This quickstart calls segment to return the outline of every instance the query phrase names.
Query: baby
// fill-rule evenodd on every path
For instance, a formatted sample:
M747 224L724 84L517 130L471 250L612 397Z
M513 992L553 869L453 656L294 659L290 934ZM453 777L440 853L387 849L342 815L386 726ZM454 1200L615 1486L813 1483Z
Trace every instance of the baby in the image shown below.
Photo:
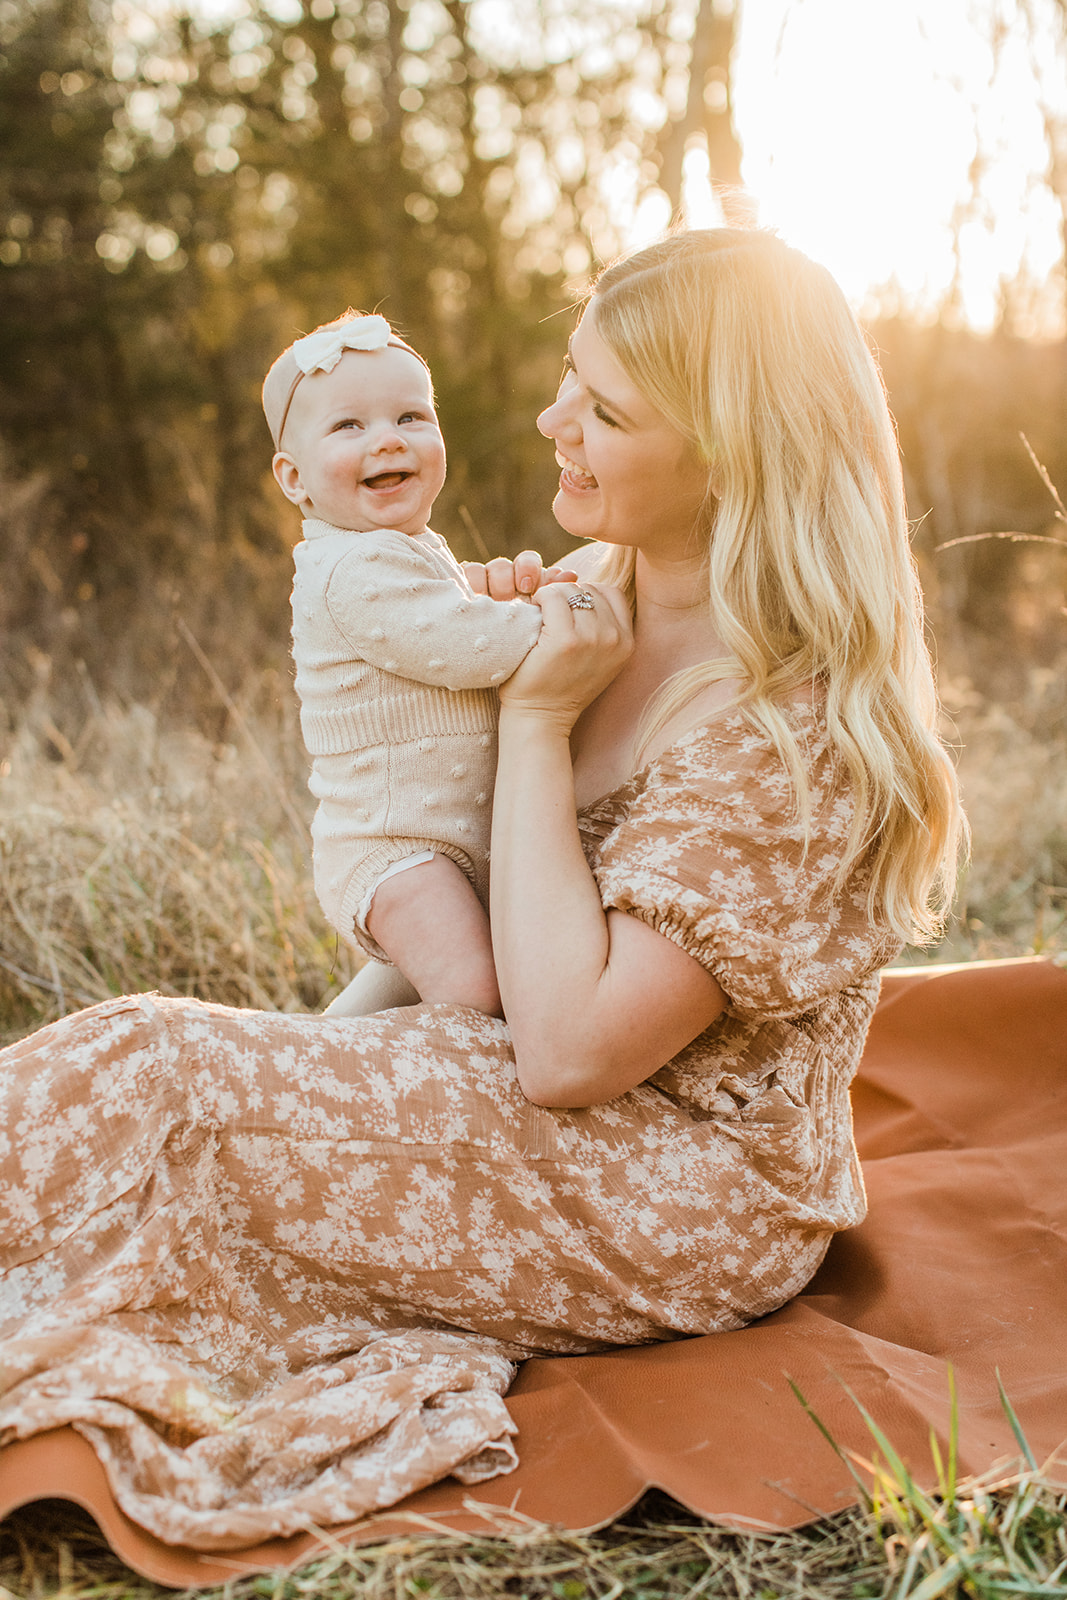
M427 365L380 317L349 314L297 341L274 362L263 385L263 406L275 445L272 471L285 496L304 513L303 540L295 549L292 640L303 735L312 763L309 786L319 802L312 827L315 888L328 920L378 960L394 964L424 1000L458 1003L501 1014L487 915L489 829L496 754L497 685L509 677L539 637L541 610L521 600L501 601L476 593L445 543L426 524L445 478L445 454ZM375 1009L361 992L340 1010Z

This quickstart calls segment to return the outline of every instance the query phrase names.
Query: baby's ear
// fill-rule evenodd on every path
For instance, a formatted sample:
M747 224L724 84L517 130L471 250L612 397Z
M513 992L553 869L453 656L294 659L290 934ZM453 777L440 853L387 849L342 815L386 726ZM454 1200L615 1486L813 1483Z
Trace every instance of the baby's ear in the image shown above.
M293 459L285 452L277 452L273 458L272 465L273 474L283 493L294 505L300 506L306 501L307 495L301 480L299 468Z

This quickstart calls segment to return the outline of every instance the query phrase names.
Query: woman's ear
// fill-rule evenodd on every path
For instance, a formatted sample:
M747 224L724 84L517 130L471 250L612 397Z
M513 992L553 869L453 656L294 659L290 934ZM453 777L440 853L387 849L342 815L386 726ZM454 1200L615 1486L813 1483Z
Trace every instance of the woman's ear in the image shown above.
M693 458L702 466L707 475L707 489L708 497L716 502L722 498L724 476L718 452L712 448L710 453L698 443L690 446Z
M712 497L717 501L722 498L724 479L721 461L717 450L713 449L709 457L704 457L709 476L709 490Z
M299 506L305 503L308 497L300 476L300 470L295 461L286 452L278 452L273 456L272 467L274 476L284 495L295 505Z

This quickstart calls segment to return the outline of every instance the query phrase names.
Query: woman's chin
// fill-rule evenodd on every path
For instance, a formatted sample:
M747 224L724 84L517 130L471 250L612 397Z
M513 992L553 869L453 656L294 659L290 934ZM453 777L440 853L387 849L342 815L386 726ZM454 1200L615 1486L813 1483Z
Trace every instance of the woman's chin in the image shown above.
M584 508L580 497L560 487L552 503L552 510L556 521L566 532L577 538L596 542L602 535L590 526L591 518L583 513Z

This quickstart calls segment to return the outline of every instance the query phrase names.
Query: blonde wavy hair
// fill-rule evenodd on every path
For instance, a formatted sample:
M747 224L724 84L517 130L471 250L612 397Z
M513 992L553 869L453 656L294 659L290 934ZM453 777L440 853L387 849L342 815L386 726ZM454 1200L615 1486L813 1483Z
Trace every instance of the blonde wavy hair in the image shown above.
M802 687L822 684L830 740L851 778L855 808L838 883L863 860L869 870L869 906L906 941L927 942L938 935L955 887L958 857L966 835L954 767L937 734L937 696L923 629L922 599L910 547L897 442L878 368L843 294L825 270L765 231L724 229L678 233L607 268L597 280L585 313L637 388L695 447L709 468L709 491L702 517L710 616L731 655L676 674L653 696L639 736L644 745L703 686L726 677L742 678L741 708L771 738L792 775L799 814L808 823L810 801L796 736L782 704ZM618 546L606 552L598 577L633 592L634 551Z

